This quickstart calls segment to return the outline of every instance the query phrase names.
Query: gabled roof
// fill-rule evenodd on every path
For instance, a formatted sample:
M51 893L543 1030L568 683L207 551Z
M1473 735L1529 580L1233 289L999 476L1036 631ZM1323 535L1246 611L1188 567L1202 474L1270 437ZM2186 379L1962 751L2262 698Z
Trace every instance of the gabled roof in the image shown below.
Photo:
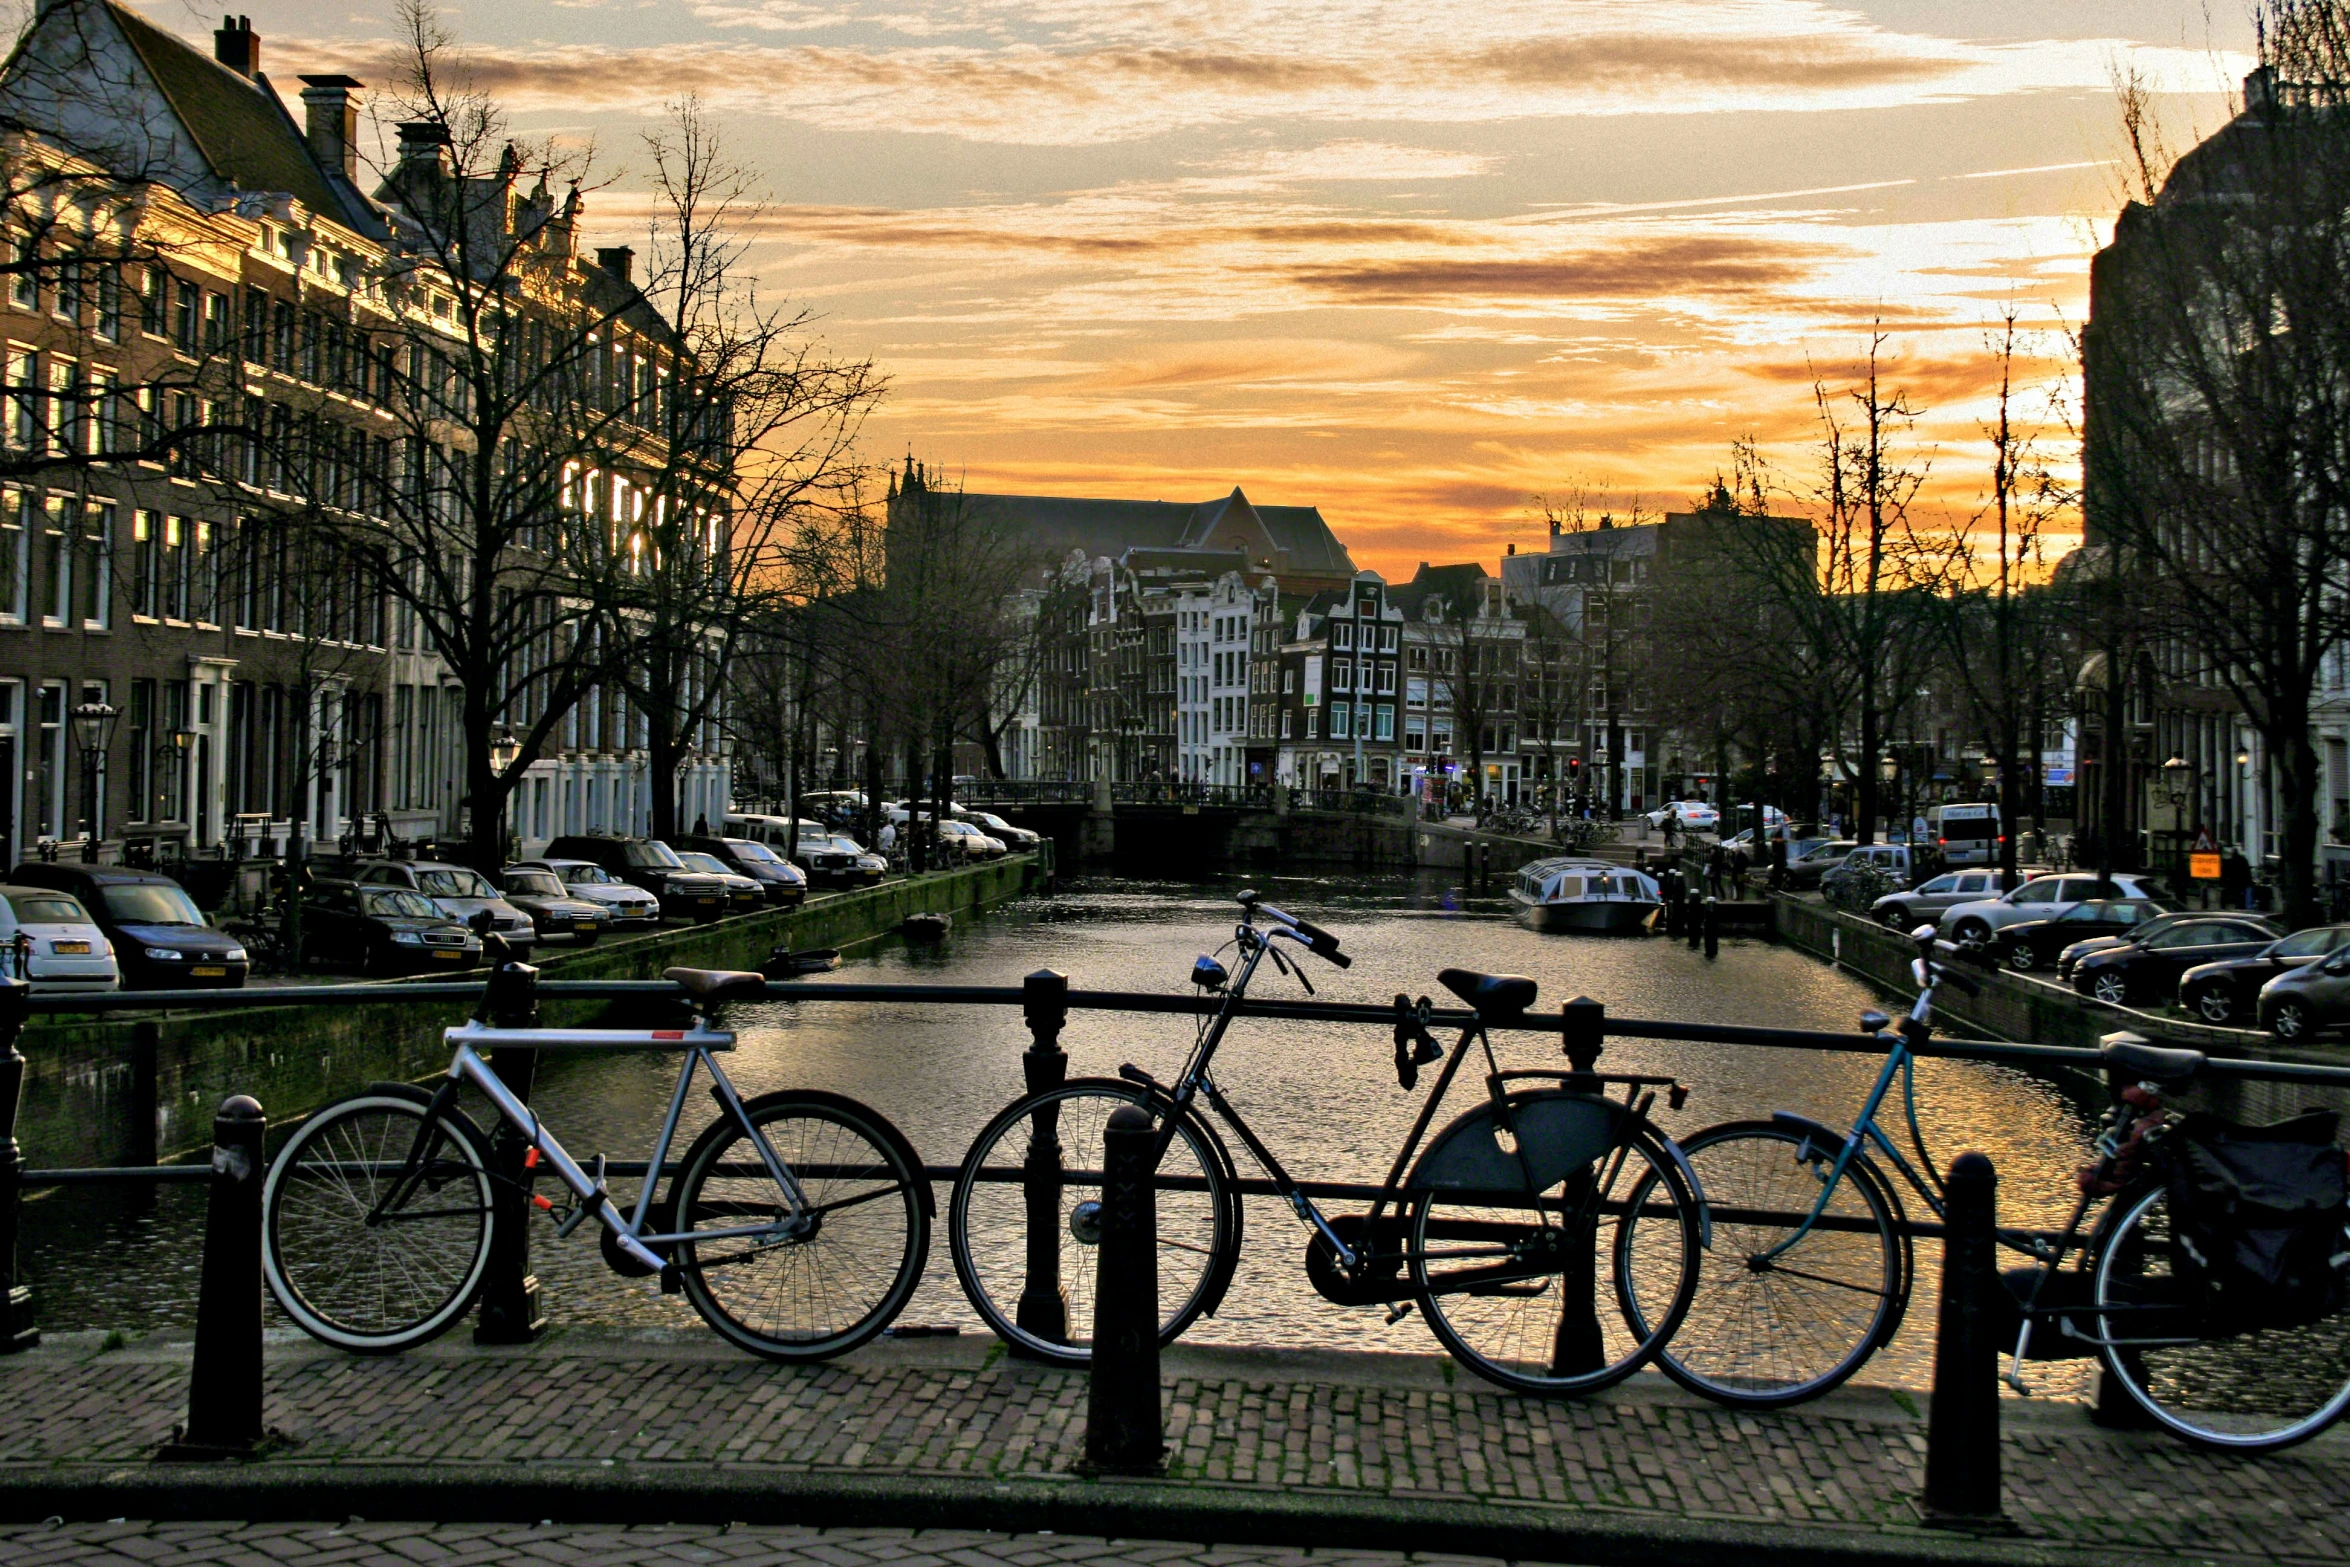
M100 0L140 59L210 168L224 183L253 192L286 192L317 212L357 230L378 231L380 222L320 167L303 135L264 75L250 80L113 0Z
M1074 549L1091 558L1117 558L1138 547L1156 550L1225 550L1234 538L1260 537L1272 546L1274 572L1284 577L1351 577L1355 568L1347 551L1314 507L1255 506L1236 488L1226 497L1200 504L1020 495L962 494L966 514L992 522L1045 557L1058 560Z
M1410 582L1399 586L1391 585L1388 591L1390 602L1402 609L1408 620L1424 619L1423 608L1431 595L1442 597L1449 611L1457 613L1476 604L1480 593L1479 584L1490 579L1481 564L1475 562L1436 566L1422 562Z

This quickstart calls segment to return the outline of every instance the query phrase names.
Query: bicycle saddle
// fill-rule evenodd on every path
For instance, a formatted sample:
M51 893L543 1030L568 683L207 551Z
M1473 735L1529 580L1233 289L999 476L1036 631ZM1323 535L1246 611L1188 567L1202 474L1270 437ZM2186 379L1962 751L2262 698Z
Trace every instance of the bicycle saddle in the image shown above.
M1484 1017L1512 1016L1523 1012L1535 999L1538 984L1531 978L1509 975L1491 975L1449 967L1438 974L1439 981Z
M710 970L685 967L672 967L665 970L662 977L677 984L690 995L705 1002L764 995L767 981L764 975L751 971Z
M2206 1064L2204 1052L2190 1049L2156 1047L2133 1033L2116 1033L2105 1036L2100 1042L2099 1055L2106 1064L2155 1081L2179 1081L2192 1076Z

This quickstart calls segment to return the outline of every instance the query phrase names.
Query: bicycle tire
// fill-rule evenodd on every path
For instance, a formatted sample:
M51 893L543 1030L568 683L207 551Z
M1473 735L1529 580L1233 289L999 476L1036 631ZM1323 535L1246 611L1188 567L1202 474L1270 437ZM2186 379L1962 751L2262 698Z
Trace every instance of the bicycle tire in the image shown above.
M811 1090L789 1090L760 1096L744 1105L751 1123L795 1178L819 1219L813 1234L676 1241L672 1255L686 1299L715 1331L752 1354L784 1362L814 1362L845 1353L872 1339L900 1313L919 1282L929 1250L924 1169L895 1127L870 1108L844 1097ZM671 1198L678 1232L785 1221L788 1211L782 1195L731 1113L706 1126L684 1158ZM885 1273L860 1258L896 1252Z
M1693 1298L1702 1247L1697 1201L1659 1141L1644 1129L1629 1144L1645 1167L1631 1182L1646 1201L1661 1185L1675 1210L1671 1224L1650 1223L1647 1232L1671 1231L1669 1242L1635 1258L1642 1208L1631 1205L1617 1216L1609 1253L1620 1326L1615 1332L1592 1300L1587 1316L1569 1283L1574 1260L1562 1255L1559 1270L1463 1289L1458 1275L1493 1271L1470 1256L1462 1269L1430 1269L1447 1241L1508 1246L1520 1254L1535 1231L1551 1229L1547 1220L1493 1219L1519 1205L1484 1193L1482 1202L1436 1189L1419 1194L1414 1208L1408 1253L1420 1311L1430 1330L1453 1358L1482 1378L1514 1391L1556 1398L1597 1391L1629 1377L1659 1353L1679 1326ZM1666 1310L1652 1325L1638 1303L1641 1295L1667 1297ZM1596 1220L1593 1243L1609 1221L1603 1212Z
M2260 1452L2291 1447L2326 1430L2350 1408L2350 1313L2339 1313L2304 1326L2259 1330L2177 1344L2105 1342L2099 1352L2106 1369L2148 1417L2191 1444L2213 1450ZM2093 1297L2100 1340L2152 1339L2185 1334L2199 1325L2183 1311L2176 1319L2160 1308L2178 1308L2183 1300L2172 1271L2166 1189L2155 1183L2117 1197L2093 1235Z
M364 1222L423 1130L429 1095L386 1087L370 1090L313 1114L290 1138L269 1169L263 1192L263 1268L270 1290L291 1321L319 1341L358 1353L394 1353L425 1343L451 1327L471 1305L487 1269L495 1223L489 1146L477 1128L454 1107L443 1112L425 1152L424 1179L388 1223Z
M1768 1212L1807 1212L1841 1144L1797 1128L1762 1121L1725 1123L1703 1130L1681 1145L1705 1196L1712 1223L1712 1245L1702 1261L1698 1291L1682 1331L1658 1358L1659 1367L1686 1389L1728 1406L1752 1408L1784 1407L1821 1396L1852 1376L1894 1333L1905 1312L1911 1280L1910 1251L1894 1195L1866 1155L1856 1155L1825 1214L1866 1228L1813 1229L1788 1255L1798 1265L1756 1269L1751 1260L1777 1246L1796 1226L1748 1216ZM1864 1313L1797 1337L1797 1325L1822 1323L1836 1301L1868 1302Z
M1087 1365L1091 1359L1093 1241L1083 1234L1085 1205L1098 1202L1102 1152L1101 1129L1113 1109L1132 1104L1161 1121L1172 1109L1165 1096L1122 1080L1078 1079L1014 1101L976 1137L960 1166L948 1209L949 1248L965 1295L992 1332L1023 1356L1062 1364ZM1217 1300L1237 1261L1241 1234L1239 1202L1230 1185L1230 1162L1214 1133L1194 1115L1185 1111L1159 1165L1159 1175L1198 1183L1197 1190L1161 1185L1157 1191L1160 1342L1168 1345ZM1035 1115L1050 1110L1064 1172L1053 1197L1059 1291L1053 1298L1027 1293L1029 1216L1025 1183L985 1177L1025 1167Z

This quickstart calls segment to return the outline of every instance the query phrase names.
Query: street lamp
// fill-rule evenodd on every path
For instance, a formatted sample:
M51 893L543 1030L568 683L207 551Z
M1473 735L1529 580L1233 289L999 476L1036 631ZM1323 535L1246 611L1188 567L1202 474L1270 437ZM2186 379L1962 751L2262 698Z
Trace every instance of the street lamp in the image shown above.
M520 743L509 728L504 728L491 744L489 758L494 772L501 777L510 770L518 758L521 747Z
M101 761L110 748L112 734L119 715L117 709L103 702L86 702L72 709L71 720L75 743L83 763L83 858L86 863L97 859L96 845L101 814L98 799L98 772Z

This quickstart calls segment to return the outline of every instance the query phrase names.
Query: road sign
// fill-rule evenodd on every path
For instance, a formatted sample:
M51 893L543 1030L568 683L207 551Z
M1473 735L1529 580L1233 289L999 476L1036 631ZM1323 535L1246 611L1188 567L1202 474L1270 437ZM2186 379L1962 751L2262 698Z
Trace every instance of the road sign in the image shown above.
M2218 848L2208 825L2199 827L2190 852L2195 855L2217 855Z
M2222 858L2217 852L2192 852L2189 856L2189 875L2192 880L2219 880L2222 876Z

